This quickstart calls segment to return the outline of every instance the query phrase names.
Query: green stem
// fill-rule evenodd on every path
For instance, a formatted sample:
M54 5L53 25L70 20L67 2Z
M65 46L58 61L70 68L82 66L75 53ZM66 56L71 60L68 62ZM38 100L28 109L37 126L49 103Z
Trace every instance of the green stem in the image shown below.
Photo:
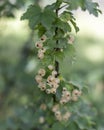
M63 8L69 6L66 4L62 6L58 9L61 10Z
M57 76L58 78L59 72L59 63L56 59L55 62L55 69L57 72L56 78ZM58 27L56 27L55 30L55 36L59 35L58 34ZM56 97L57 96L53 95L53 99L54 103L57 103ZM58 18L58 10L60 9L56 9L56 14ZM56 47L55 50L56 51L58 51L60 49ZM56 46L58 43L58 38L56 41Z
M56 59L55 62L55 69L57 72L56 78L57 77L59 76L59 63ZM56 27L55 32L55 36L59 35L58 34L58 27ZM58 18L58 13L59 9L60 8L56 9L56 14ZM59 51L59 48L55 48L55 51ZM56 41L56 45L58 45L58 38Z

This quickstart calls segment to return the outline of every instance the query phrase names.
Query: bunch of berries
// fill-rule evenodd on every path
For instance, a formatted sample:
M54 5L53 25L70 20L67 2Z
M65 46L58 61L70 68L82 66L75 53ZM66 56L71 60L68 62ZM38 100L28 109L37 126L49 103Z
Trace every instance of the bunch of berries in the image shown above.
M46 73L45 69L39 69L38 74L39 75L36 75L35 79L38 84L38 86L42 91L46 90L46 83L44 82L44 78L42 77L44 77Z
M57 71L55 71L53 66L51 65L48 66L49 70L53 71L50 73L52 74L48 76L47 80L47 84L50 88L46 90L47 94L51 94L49 93L55 94L58 87L59 87L60 79L55 75L57 75Z
M43 68L39 69L38 73L35 78L35 79L38 84L38 86L43 92L45 89L47 94L53 93L51 94L55 94L58 87L59 87L60 80L57 76L56 78L57 73L54 69L54 66L53 65L49 65L48 68L50 71L51 69L51 75L49 75L45 81L44 77L46 73L45 69L41 69Z
M58 77L58 73L55 69L55 65L54 67L51 63L50 65L48 65L47 69L40 68L35 78L35 79L38 84L38 88L39 87L41 91L45 91L48 94L56 94L57 90L60 85L60 78ZM63 106L63 108L65 108L64 105L62 105L71 101L77 101L81 94L81 91L80 91L76 89L75 89L71 92L65 87L63 87L61 98L59 100L59 104L53 106L52 111L54 112L55 116L58 121L66 121L70 118L71 114L71 113L67 111L67 110L66 108L64 112L62 112L62 109L61 111L60 106ZM38 57L39 59L43 59L44 57L45 51L46 53L46 49L43 45L44 41L45 42L47 38L44 34L40 39L41 40L35 43L36 48L38 48ZM72 36L70 36L68 43L71 44L74 42L74 37ZM40 108L45 111L47 106L44 104L42 104ZM42 116L39 121L41 123L45 122L44 121L44 119ZM63 49L60 50L63 51ZM48 72L50 73L47 73Z
M64 86L62 93L62 96L60 102L60 104L64 104L70 101L77 101L78 99L81 95L81 91L76 89L73 90L71 94Z
M43 59L44 58L44 54L46 51L47 50L43 47L43 43L46 41L47 37L44 35L43 35L40 40L41 41L39 41L35 43L35 47L38 48L38 57L39 59Z
M70 101L71 99L71 93L64 87L62 92L62 96L60 102L62 104L64 104Z
M77 101L80 96L81 96L82 92L76 89L75 88L72 92L72 101Z
M60 111L59 106L58 104L57 104L53 106L52 111L54 112L55 116L58 121L66 121L71 117L71 113L67 111L64 112L64 113Z

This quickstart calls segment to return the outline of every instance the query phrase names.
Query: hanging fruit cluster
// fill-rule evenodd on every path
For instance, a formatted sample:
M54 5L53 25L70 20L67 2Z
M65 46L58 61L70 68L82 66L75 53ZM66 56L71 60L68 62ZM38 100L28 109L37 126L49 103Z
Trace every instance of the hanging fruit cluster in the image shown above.
M63 79L60 78L60 75L56 68L55 64L49 64L49 65L39 69L36 76L35 75L35 79L38 84L38 88L42 91L43 91L47 94L49 95L50 94L56 96L57 94L58 89L60 89L60 85L63 80ZM71 115L71 114L65 107L64 109L66 103L78 101L78 99L81 95L81 91L75 88L75 89L73 88L70 92L65 86L61 86L60 100L59 98L58 101L59 102L55 102L52 108L53 113L54 112L56 119L60 121L64 120L67 121ZM45 58L45 54L48 49L45 47L44 42L46 42L47 38L45 35L43 35L38 42L35 43L35 47L37 48L38 52L37 56L39 60L43 60ZM73 36L70 36L68 40L69 40L68 44L73 44L74 40ZM64 115L63 112L61 112L61 108L63 104L64 111Z

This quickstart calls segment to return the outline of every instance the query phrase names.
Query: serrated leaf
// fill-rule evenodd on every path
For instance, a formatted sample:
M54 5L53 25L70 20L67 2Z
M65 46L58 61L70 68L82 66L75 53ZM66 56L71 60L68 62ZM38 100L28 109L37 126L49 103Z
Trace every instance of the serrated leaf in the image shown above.
M76 34L79 30L79 28L74 21L74 20L71 19L70 21L72 24L76 32Z
M76 34L79 30L79 29L75 21L76 20L71 12L67 11L64 11L61 15L61 19L66 22L70 21L72 24L76 32Z
M62 124L58 122L59 123L56 123L53 125L51 130L59 130L57 129L61 130L65 130L65 128Z
M81 80L77 78L77 81L76 79L72 80L71 79L69 83L72 85L74 86L72 87L79 88L77 89L84 91L82 92L86 94L87 92L88 94L88 88L86 84L81 81L79 81Z
M46 8L48 9L55 10L59 8L63 1L64 0L57 0L56 2L50 5L47 5Z
M56 4L56 8L59 8L63 1L64 0L57 0Z
M84 0L65 0L63 1L69 4L69 9L71 10L75 9L74 10L78 8L79 6L82 7L84 2Z
M67 128L67 130L79 130L78 126L75 124L77 123L71 122Z
M75 18L73 16L72 12L66 11L64 11L61 15L61 19L65 21L66 22L70 20L70 19L74 19L75 20Z
M38 30L38 34L40 38L44 33L45 35L46 30L45 27L44 27L40 24L40 26L39 24L37 28Z
M60 38L59 41L58 47L61 48L66 48L67 46L67 39L65 38Z
M79 8L79 6L82 10L86 11L87 9L91 15L92 14L96 16L97 16L99 15L97 14L102 12L97 8L99 7L98 3L94 2L91 1L93 0L64 0L64 2L69 4L69 7L66 9L71 10L75 10Z
M48 5L45 7L48 9L54 10L55 8L56 3L52 3L54 4Z
M71 58L75 57L75 53L76 51L74 46L72 45L68 45L66 49L65 50L65 55L70 58Z
M47 7L43 10L45 11L42 11L39 5L31 5L26 12L25 12L21 18L21 20L27 19L28 21L29 19L29 25L31 29L33 29L37 26L36 25L42 24L46 29L49 29L54 21L56 17L56 15L52 10L47 8Z
M98 16L98 13L102 13L100 12L102 11L99 12L98 6L99 7L98 3L94 2L93 2L90 0L85 0L84 6L86 10L88 10L90 14L92 14L96 16Z
M57 19L56 26L61 29L66 33L67 32L71 32L71 28L69 24L68 23L63 21L59 19Z
M87 119L83 117L84 118L80 117L76 120L75 121L81 130L82 129L89 129L90 127L89 119L88 121Z
M21 20L23 20L28 19L29 21L29 25L31 29L35 29L34 28L38 23L39 25L39 23L41 19L41 8L37 5L33 5L29 6L29 7L26 12L25 12L21 18Z
M65 54L63 52L59 52L59 51L55 53L55 59L60 62L62 62L65 57Z
M48 29L51 27L52 21L53 23L56 17L56 15L52 10L45 8L44 12L42 13L41 20L42 25Z

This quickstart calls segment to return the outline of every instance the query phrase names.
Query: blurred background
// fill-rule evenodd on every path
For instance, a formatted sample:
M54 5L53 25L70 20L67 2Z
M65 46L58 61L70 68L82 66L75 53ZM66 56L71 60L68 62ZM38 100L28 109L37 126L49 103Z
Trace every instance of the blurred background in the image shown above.
M34 49L34 45L37 35L31 31L28 26L26 21L19 21L22 14L27 8L31 3L37 2L41 5L44 6L49 3L54 2L53 0L48 1L48 0L6 0L0 0L0 130L35 130L34 125L34 112L37 107L36 105L39 98L39 93L35 86L34 80L34 76L36 72L35 70L37 69L38 63L35 57ZM89 15L87 11L83 13L79 8L77 11L73 11L77 20L77 24L80 28L80 32L76 35L74 32L75 38L76 36L74 45L76 49L76 58L72 65L71 63L67 64L68 62L68 58L65 59L64 66L62 63L62 72L66 78L69 77L73 80L75 80L80 83L85 83L89 89L88 88L88 93L86 93L84 97L85 102L94 108L94 112L93 119L97 122L96 126L96 130L104 130L104 14L101 15L97 18L91 15ZM99 3L101 11L104 13L104 3L102 0L95 0Z

